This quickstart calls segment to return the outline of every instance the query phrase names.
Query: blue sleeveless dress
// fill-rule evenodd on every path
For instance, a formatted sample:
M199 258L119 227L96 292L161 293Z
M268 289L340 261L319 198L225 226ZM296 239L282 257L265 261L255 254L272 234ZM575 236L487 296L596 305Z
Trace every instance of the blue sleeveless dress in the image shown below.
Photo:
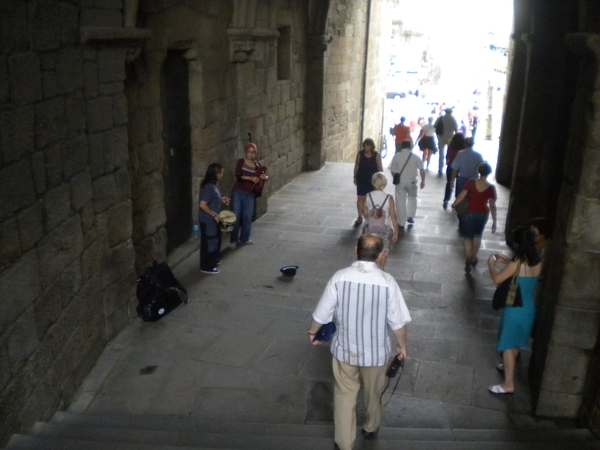
M497 345L496 347L499 352L512 349L516 347L522 348L527 347L528 342L531 335L535 319L535 313L536 309L535 300L535 290L539 277L519 277L519 285L523 302L523 307L514 307L508 306L504 308L502 313Z

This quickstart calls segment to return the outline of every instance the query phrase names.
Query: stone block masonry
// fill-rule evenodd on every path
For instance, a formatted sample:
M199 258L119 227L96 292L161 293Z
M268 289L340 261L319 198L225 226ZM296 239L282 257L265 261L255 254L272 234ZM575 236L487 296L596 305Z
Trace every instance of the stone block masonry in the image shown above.
M127 102L124 93L126 50L121 48L95 49L79 45L79 29L82 25L121 26L122 1L89 2L84 6L66 1L42 1L24 2L9 0L0 4L0 19L3 36L0 46L0 283L3 313L0 319L0 447L13 432L27 429L37 420L48 419L57 407L67 405L105 345L136 315L131 306L135 297L135 284L131 181L128 170Z

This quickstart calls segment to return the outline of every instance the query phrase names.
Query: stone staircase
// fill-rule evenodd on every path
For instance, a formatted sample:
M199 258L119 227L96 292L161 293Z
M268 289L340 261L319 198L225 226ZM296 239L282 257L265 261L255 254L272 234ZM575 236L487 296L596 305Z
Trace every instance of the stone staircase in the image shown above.
M67 413L58 411L49 423L38 422L28 435L14 435L5 448L12 450L181 450L189 449L208 450L240 449L265 450L333 450L333 426L329 424L275 424L214 422L183 419L171 416L129 416ZM600 442L586 429L537 428L525 430L436 429L382 428L376 440L366 441L358 434L355 450L438 450L555 450L562 449L577 450L600 449Z

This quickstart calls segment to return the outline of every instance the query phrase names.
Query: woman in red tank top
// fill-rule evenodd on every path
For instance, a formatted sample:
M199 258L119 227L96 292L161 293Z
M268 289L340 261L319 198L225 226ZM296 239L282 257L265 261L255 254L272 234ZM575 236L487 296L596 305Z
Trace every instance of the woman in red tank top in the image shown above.
M488 219L490 212L493 218L492 233L496 232L496 191L494 185L488 182L487 178L491 173L492 169L488 163L485 162L479 165L478 170L480 177L477 179L469 179L465 185L463 190L457 198L452 207L455 211L455 206L469 196L469 205L467 211L462 217L463 230L462 234L464 250L466 259L465 264L465 272L470 273L471 267L477 264L477 254L481 244L482 234Z

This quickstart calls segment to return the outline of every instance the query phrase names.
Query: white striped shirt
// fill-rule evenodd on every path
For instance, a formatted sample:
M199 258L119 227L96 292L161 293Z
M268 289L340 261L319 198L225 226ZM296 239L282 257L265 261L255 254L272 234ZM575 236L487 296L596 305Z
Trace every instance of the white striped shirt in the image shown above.
M379 269L375 262L357 261L349 267L336 272L327 285L313 314L313 318L317 323L325 324L333 320L336 324L337 330L332 340L331 351L336 359L350 365L362 367L386 366L396 348L390 337L390 330L399 330L412 320L398 285L393 277Z

